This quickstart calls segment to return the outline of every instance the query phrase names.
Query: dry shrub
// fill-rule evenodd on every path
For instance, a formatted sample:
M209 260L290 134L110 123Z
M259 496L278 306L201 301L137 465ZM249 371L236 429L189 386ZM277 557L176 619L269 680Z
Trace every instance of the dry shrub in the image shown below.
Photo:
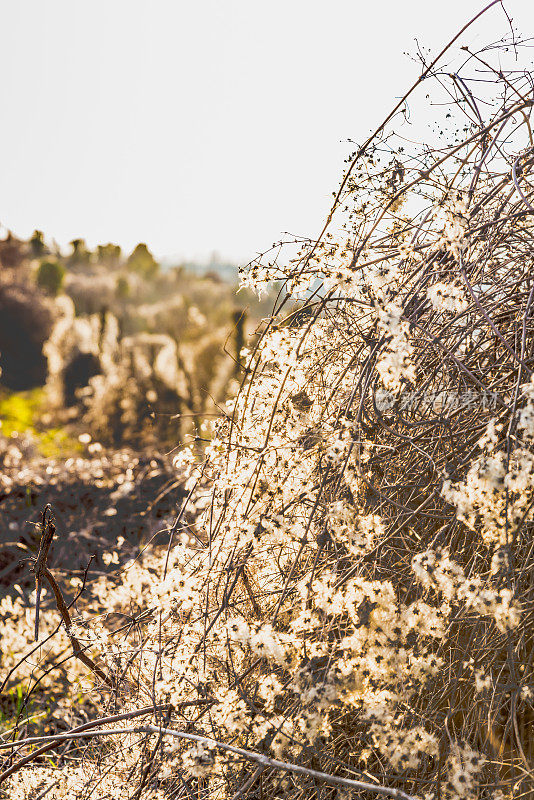
M15 280L9 275L1 275L0 282L0 379L3 386L15 391L19 391L41 386L45 383L47 371L47 361L43 351L43 346L50 334L54 323L54 314L52 305L36 291Z
M180 443L188 433L197 432L204 416L217 414L228 397L234 382L235 361L224 347L231 335L225 327L211 330L208 322L195 307L189 307L195 328L189 340L177 341L167 333L150 333L142 331L126 336L121 335L121 321L110 312L80 316L76 316L72 298L62 296L55 300L56 321L43 348L48 362L47 388L50 405L61 414L64 406L78 406L83 423L95 438L104 443L118 445L125 442L142 447L147 445L174 446ZM183 298L177 297L157 304L158 312L167 315L184 305ZM140 316L147 319L147 312L140 308Z
M72 739L56 772L39 761L12 775L32 788L56 781L48 796L144 798L331 797L340 787L358 797L383 794L406 799L533 797L533 711L534 683L532 509L534 505L534 284L532 276L533 191L529 181L534 154L531 130L532 76L507 62L523 49L514 36L476 52L464 49L453 64L423 64L424 92L433 77L441 109L465 117L449 144L408 148L389 126L407 98L351 159L324 231L285 266L272 253L250 267L246 279L251 286L282 280L286 290L252 353L248 354L245 381L217 428L201 462L192 450L182 450L176 464L187 470L196 523L178 516L166 551L132 567L118 586L97 588L109 611L135 607L125 628L104 637L102 618L89 621L84 635L116 682L113 693L101 688L106 713L154 714L155 726L110 719L116 735L81 745ZM299 295L305 304L285 314Z

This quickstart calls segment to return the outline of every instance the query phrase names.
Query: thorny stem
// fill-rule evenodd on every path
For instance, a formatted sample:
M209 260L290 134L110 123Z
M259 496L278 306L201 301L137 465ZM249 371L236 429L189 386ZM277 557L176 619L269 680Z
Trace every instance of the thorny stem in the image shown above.
M42 520L41 524L42 534L38 555L33 566L36 583L36 606L35 629L35 639L38 640L39 613L40 598L43 576L47 580L53 591L57 607L70 640L73 647L74 655L88 667L109 686L113 687L113 681L85 652L79 641L72 632L72 620L58 584L47 566L47 562L52 541L56 528L51 518L52 510L50 504L47 504L42 513Z
M51 518L51 505L47 504L42 513L41 529L42 533L38 554L33 566L33 570L35 574L36 596L35 619L35 641L39 640L38 639L40 604L40 599L42 588L42 577L46 566L50 548L56 528L54 523Z
M63 621L68 636L73 647L74 655L111 687L114 685L112 679L99 667L95 663L84 651L84 649L77 638L72 632L72 624L69 612L64 600L60 589L51 572L45 567L42 573L49 583L53 591L55 598L57 607Z

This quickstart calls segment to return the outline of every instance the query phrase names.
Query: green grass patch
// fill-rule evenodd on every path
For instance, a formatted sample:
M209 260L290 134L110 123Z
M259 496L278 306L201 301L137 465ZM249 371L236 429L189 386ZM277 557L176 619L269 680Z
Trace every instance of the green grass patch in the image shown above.
M82 445L63 428L43 426L40 420L46 410L46 396L44 390L39 387L25 392L11 393L4 391L0 392L0 419L1 425L0 432L8 438L30 432L33 437L38 451L44 458L58 458L76 454L82 451Z

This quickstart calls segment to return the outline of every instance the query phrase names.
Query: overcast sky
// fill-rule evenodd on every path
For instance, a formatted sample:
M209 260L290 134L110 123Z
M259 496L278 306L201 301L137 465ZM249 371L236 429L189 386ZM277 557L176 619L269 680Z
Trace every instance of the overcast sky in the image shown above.
M205 258L215 250L224 258L246 261L285 232L314 236L321 224L350 149L347 139L362 141L421 71L403 52L415 52L415 41L437 50L486 4L477 0L448 0L445 4L423 0L262 0L0 0L0 63L2 111L0 123L0 224L25 237L36 227L61 244L82 236L92 245L113 240L128 249L145 240L159 257ZM496 5L465 36L465 42L476 43L506 32L504 12ZM534 34L533 0L509 0L505 7L524 34Z

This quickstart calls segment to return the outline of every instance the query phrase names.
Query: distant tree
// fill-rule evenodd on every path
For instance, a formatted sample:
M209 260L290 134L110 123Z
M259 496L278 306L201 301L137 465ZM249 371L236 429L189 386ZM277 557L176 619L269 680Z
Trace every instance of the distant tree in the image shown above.
M214 283L220 284L222 283L222 279L220 275L216 272L211 270L209 270L204 273L203 277L207 280L208 280Z
M97 246L97 257L99 262L105 265L116 269L120 264L122 252L120 245L116 245L111 243Z
M72 266L88 264L91 258L91 252L87 247L84 239L79 238L71 241L70 244L72 248L72 252L68 258L68 263Z
M39 287L54 296L58 294L62 286L65 275L65 269L59 261L45 260L40 265L37 272L37 283Z
M8 232L7 236L4 240L0 240L0 263L3 267L12 268L18 267L24 260L26 256L26 252L27 248L24 242L15 237L11 232Z
M34 258L39 258L44 255L46 250L46 246L44 242L44 236L43 232L35 229L32 235L29 240L29 242L31 253Z
M234 373L237 378L240 374L243 363L242 355L241 355L245 342L245 332L246 310L242 309L235 309L232 314L234 324L235 338L235 366Z
M43 296L36 287L26 284L14 284L0 283L0 354L1 384L14 391L24 391L44 384L47 376L47 359L42 350L44 342L49 338L53 325L53 315Z
M134 249L127 261L128 266L132 271L136 272L146 278L151 278L159 271L159 265L145 243L139 243Z

